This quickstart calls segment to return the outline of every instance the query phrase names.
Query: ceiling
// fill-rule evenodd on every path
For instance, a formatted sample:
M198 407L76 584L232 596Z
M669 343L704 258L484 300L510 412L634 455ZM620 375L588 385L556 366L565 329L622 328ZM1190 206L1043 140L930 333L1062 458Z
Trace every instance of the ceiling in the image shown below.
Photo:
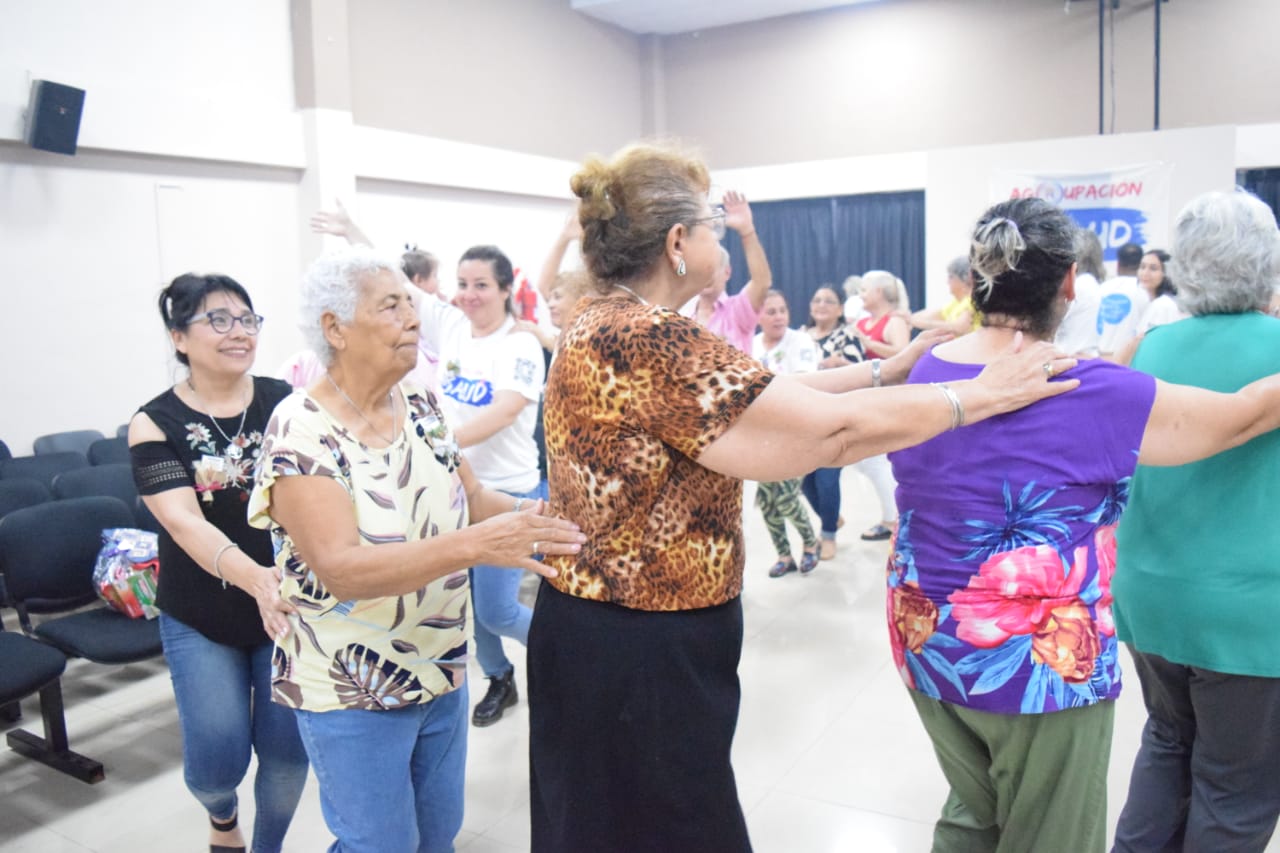
M571 9L638 34L675 34L817 10L852 5L876 0L570 0Z

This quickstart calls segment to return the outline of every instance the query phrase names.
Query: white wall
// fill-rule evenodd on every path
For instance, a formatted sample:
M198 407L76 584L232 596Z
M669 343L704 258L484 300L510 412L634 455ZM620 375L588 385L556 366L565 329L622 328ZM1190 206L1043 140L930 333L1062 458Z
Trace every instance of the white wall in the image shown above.
M926 300L931 305L947 300L945 264L966 250L969 230L979 214L992 203L989 186L995 169L1053 172L1084 172L1154 161L1174 163L1169 217L1196 194L1214 189L1228 189L1234 184L1236 168L1280 162L1280 128L1279 124L1238 128L1222 127L1085 137L885 155L877 155L716 171L712 179L721 186L740 189L751 199L766 200L925 189L926 198Z
M155 305L162 282L186 270L226 272L250 288L258 311L271 319L263 335L259 365L272 362L297 343L283 318L284 291L296 277L296 173L289 170L188 163L113 154L84 154L72 159L12 146L0 146L0 278L6 285L0 332L0 363L4 364L0 390L0 435L16 454L28 453L33 436L66 429L96 428L109 432L173 380L174 365Z
M1173 164L1169 218L1194 196L1210 190L1229 190L1235 183L1235 128L1218 127L1089 137L937 151L930 154L926 192L926 268L930 275L928 284L929 302L945 299L945 281L942 273L948 260L967 251L969 236L979 214L992 203L990 188L993 170L1000 169L1039 172L1089 172L1159 160Z

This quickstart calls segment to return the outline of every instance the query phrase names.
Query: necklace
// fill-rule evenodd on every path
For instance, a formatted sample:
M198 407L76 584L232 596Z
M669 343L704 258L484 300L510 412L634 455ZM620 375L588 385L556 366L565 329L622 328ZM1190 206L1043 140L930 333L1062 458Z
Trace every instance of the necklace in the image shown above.
M637 299L642 305L649 305L648 301L641 296L629 287L622 284L614 284L613 286L627 292Z
M386 437L379 431L365 414L336 382L327 371L325 377L334 388L373 432L379 438L384 440L389 444L393 444L395 440L395 432L394 428L395 418L395 402L391 390L388 391L388 399L391 406L392 414L393 431L391 437Z
M225 456L234 462L238 462L243 457L243 448L224 432L210 408L204 404L189 377L186 382L197 402L205 411L217 431L227 443ZM241 437L247 414L248 399L246 399L244 408L241 413L240 420L235 433L236 437Z

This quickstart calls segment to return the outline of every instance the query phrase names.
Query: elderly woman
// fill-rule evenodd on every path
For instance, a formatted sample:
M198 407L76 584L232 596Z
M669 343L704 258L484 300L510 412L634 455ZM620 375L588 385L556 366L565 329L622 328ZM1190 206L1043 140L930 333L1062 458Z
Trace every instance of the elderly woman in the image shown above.
M1077 271L1074 283L1074 296L1055 334L1054 343L1064 352L1083 358L1097 357L1100 334L1097 324L1098 312L1101 295L1101 283L1106 277L1102 245L1096 233L1088 228L1078 228L1075 234L1074 243Z
M832 284L822 284L815 291L809 303L809 319L800 331L811 338L818 349L818 369L830 369L861 362L864 354L852 322L846 323L841 311L839 295ZM802 494L819 518L821 530L819 557L823 560L832 560L836 554L836 538L838 530L843 524L841 514L841 483L842 467L822 467L806 473L801 482Z
M1115 525L1125 507L1135 465L1175 465L1210 456L1280 425L1280 375L1232 395L1173 385L1102 360L1087 360L1065 374L1081 383L1076 391L892 454L902 520L888 571L887 616L895 661L952 789L934 834L934 850L1101 851L1105 841L1105 784L1120 670L1109 586L1116 566ZM1075 271L1074 225L1064 213L1041 199L1003 201L986 212L975 227L970 258L975 274L975 304L984 318L980 330L938 347L920 359L911 372L910 383L951 383L974 377L1019 334L1050 341L1073 295Z
M952 298L941 307L923 309L912 314L909 321L912 327L918 329L944 328L958 336L974 330L979 327L979 319L973 305L969 262L967 257L961 255L947 264L947 286Z
M1275 519L1280 468L1280 434L1270 433L1205 461L1173 468L1137 467L1130 506L1120 525L1113 592L1117 636L1129 645L1149 713L1116 836L1117 851L1164 850L1262 851L1280 816L1280 634L1274 615L1280 608L1280 528ZM1231 392L1280 368L1280 321L1264 314L1280 270L1280 237L1273 214L1261 201L1244 193L1211 193L1193 200L1176 218L1172 253L1181 302L1192 318L1151 330L1140 345L1132 366L1160 380Z
M566 555L576 553L583 538L572 524L543 515L541 501L525 501L478 486L433 395L401 382L418 358L418 317L398 270L366 249L317 259L303 280L303 325L313 347L327 367L327 374L277 407L264 440L263 459L248 509L252 525L271 528L285 597L296 609L293 633L276 644L273 681L275 701L295 709L300 733L317 774L326 822L336 837L335 851L448 851L461 824L466 743L466 667L470 622L468 567L483 562L549 573L531 554Z
M910 340L910 330L907 323L898 312L908 309L904 286L900 279L888 272L876 270L863 274L864 306L869 313L854 324L861 345L868 358L889 357L901 351ZM881 519L860 535L863 541L882 541L890 538L897 526L898 516L894 494L896 486L887 457L883 454L877 454L859 461L855 468L871 482L880 508Z
M721 207L721 227L736 231L740 236L747 263L749 280L737 294L727 296L725 289L732 272L728 250L720 248L720 265L708 285L697 294L697 301L686 314L745 353L751 353L753 337L766 294L772 285L772 274L761 242L756 232L750 207L743 195L735 190L724 194Z
M128 439L135 480L146 507L160 523L159 555L164 568L158 583L159 628L175 694L182 736L184 781L209 814L211 848L219 853L245 849L238 824L237 789L257 754L253 851L279 851L305 784L308 762L291 712L271 702L272 638L287 629L269 535L248 525L244 510L265 428L273 408L292 391L285 382L250 374L263 321L244 286L228 276L187 274L176 277L159 295L159 312L186 377L141 407L130 423Z
M852 391L901 380L927 340L888 361L779 377L677 310L717 276L725 220L707 204L708 174L702 163L673 150L639 145L626 149L610 162L591 159L570 183L580 201L584 259L599 291L564 332L547 390L546 419L553 510L581 523L589 539L580 554L549 559L561 572L541 585L529 638L532 850L562 852L615 850L744 851L750 847L729 759L739 702L737 667L742 641L742 478L774 482L906 445L1075 386L1048 382L1046 373L1074 365L1040 344L1005 358L976 379L947 386Z

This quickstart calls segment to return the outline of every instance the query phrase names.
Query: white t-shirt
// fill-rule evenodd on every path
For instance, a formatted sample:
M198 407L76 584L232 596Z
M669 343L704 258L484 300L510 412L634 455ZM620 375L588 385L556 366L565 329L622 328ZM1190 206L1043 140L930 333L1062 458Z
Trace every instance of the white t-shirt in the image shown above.
M1099 336L1098 349L1104 355L1119 352L1139 331L1142 318L1150 301L1148 295L1133 276L1116 276L1102 283L1096 325Z
M1141 327L1141 332L1145 334L1150 328L1175 322L1190 316L1179 307L1175 299L1170 294L1164 294L1153 300L1143 316Z
M1096 357L1098 350L1099 333L1097 326L1098 312L1101 295L1101 286L1090 273L1079 273L1075 280L1075 295L1056 333L1054 343L1062 352L1072 355L1080 353L1088 357Z
M843 306L843 312L846 322L853 323L869 314L864 308L864 303L863 298L859 295L855 295L847 298Z
M752 356L759 361L769 370L776 374L783 375L816 371L819 359L819 350L816 343L808 334L792 329L787 329L779 342L766 351L763 333L757 333L753 340Z
M439 355L437 391L450 429L456 430L480 415L500 391L516 391L528 401L513 423L476 445L462 451L482 485L508 492L531 492L539 484L538 453L533 437L537 420L537 405L546 378L541 345L533 335L523 332L510 332L516 320L509 317L495 332L483 337L473 337L469 320L459 309L442 302L428 300L420 314L420 334Z

